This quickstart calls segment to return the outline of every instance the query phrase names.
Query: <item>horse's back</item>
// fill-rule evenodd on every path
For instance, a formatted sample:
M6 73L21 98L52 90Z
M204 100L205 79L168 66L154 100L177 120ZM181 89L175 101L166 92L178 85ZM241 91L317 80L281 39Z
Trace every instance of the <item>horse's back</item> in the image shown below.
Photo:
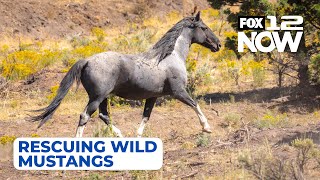
M89 95L93 95L93 96L102 94L107 93L104 91L112 90L115 85L117 80L119 79L120 73L124 73L126 72L121 72L123 61L127 61L130 63L129 57L130 56L114 52L103 52L105 53L100 53L93 56L87 58L87 64L82 73L81 80L82 83Z
M127 73L121 73L120 78L118 78L123 80L117 83L113 92L115 94L121 97L129 99L146 99L152 97L156 97L161 96L165 94L164 89L166 77L165 71L154 64L143 61L134 61L134 65L125 67Z

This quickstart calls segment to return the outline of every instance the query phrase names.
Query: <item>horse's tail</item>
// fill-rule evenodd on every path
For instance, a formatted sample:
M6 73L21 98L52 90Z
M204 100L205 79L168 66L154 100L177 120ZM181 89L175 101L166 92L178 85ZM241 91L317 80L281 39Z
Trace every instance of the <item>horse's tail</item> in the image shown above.
M35 110L36 112L43 111L40 115L32 117L31 118L30 120L34 122L35 121L41 121L38 127L39 128L47 121L51 118L55 111L57 109L61 102L68 92L70 88L75 80L77 81L77 87L79 86L82 69L86 66L87 62L87 60L79 60L74 64L65 76L61 82L58 90L56 95L50 104L50 105L45 108L37 110Z

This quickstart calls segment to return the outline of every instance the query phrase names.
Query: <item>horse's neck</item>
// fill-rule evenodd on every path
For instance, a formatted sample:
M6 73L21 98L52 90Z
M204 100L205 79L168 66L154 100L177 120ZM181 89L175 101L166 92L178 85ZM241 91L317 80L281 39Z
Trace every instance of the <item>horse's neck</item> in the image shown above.
M184 29L178 38L177 38L173 52L179 56L180 60L185 61L186 61L189 51L191 43L190 29Z

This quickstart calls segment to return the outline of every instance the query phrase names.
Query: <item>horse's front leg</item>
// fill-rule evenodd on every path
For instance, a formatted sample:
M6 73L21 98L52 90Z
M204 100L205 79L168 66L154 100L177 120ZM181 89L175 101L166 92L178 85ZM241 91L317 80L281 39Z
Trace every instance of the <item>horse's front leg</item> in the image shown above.
M199 117L200 123L202 126L204 132L210 133L212 132L209 124L206 117L205 116L202 112L199 105L191 98L185 89L180 89L182 90L174 91L174 97L182 102L187 105L191 107L196 112L198 117Z
M145 126L150 117L151 113L157 98L155 97L147 99L146 99L142 120L142 122L141 122L139 127L137 131L138 137L141 137L143 133Z

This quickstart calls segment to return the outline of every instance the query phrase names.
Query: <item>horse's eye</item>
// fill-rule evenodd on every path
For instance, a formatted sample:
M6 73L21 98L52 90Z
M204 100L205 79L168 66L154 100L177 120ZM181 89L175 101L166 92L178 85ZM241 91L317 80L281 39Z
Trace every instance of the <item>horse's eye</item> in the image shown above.
M207 27L201 27L202 30L207 30Z

